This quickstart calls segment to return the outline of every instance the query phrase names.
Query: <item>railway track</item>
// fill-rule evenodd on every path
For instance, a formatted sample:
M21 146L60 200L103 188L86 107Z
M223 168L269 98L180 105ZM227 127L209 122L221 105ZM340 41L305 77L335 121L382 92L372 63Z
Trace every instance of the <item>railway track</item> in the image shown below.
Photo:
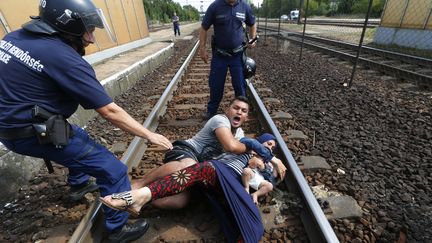
M320 19L307 19L307 25L318 25L337 26L344 27L359 28L363 28L364 26L364 20L359 20L347 19L343 20L331 19L326 20ZM304 23L302 20L299 24L297 20L280 20L281 25L294 24L298 24L303 25ZM380 20L369 20L367 26L367 28L374 28L378 26L379 26ZM268 24L269 23L279 23L279 19L267 19ZM265 18L264 20L260 19L260 23L265 23Z
M281 238L289 239L288 232L296 232L297 239L304 242L338 242L336 237L329 223L320 206L311 191L303 175L285 143L284 138L278 130L253 84L249 82L248 91L253 104L253 111L252 118L245 130L253 135L265 130L276 135L277 140L280 145L277 153L287 166L289 170L285 181L278 187L283 189L276 195L262 201L261 210L268 241L270 240L275 231L279 232ZM208 98L208 89L206 81L209 71L209 64L204 64L196 53L198 42L184 61L145 120L144 126L151 130L155 130L167 136L172 140L189 138L203 126L200 117L205 108L205 104ZM194 206L181 210L174 216L163 211L151 208L141 214L155 227L151 227L140 242L176 241L185 242L203 241L208 242L220 242L222 236L216 222L205 206L193 202ZM160 165L164 150L155 146L148 147L145 140L138 138L134 138L120 160L132 168L132 177L138 177L148 170ZM101 202L95 201L71 237L69 242L100 242L103 238ZM231 88L225 92L225 100L233 96L233 92ZM294 205L297 204L296 210L291 209L286 205ZM210 224L206 226L203 222Z
M422 85L432 85L432 60L425 58L409 55L366 46L362 46L360 58L358 63L369 69L372 69L398 78L416 82ZM294 43L300 45L304 45L306 48L315 50L350 62L354 62L356 58L356 53L358 49L358 45L356 45L340 41L317 37L305 34L304 39L301 33L289 32L281 29L281 34L280 38ZM267 31L278 32L278 29L274 28L267 28Z

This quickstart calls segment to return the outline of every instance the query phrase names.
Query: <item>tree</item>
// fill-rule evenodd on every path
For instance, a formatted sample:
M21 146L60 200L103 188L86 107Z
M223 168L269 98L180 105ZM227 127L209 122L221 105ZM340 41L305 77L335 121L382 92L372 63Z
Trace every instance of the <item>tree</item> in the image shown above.
M181 21L191 21L199 19L199 14L198 10L190 5L184 6L183 9L179 3L175 3L171 0L143 0L145 12L147 17L149 21L158 21L163 23L167 23L171 22L171 18L175 12L179 17Z
M369 0L350 0L352 1L352 5L350 11L345 13L362 14L366 14L369 4ZM385 0L373 0L372 3L371 13L370 16L373 17L380 17L385 3ZM342 7L348 8L350 3L347 4Z
M338 3L337 12L337 13L342 14L351 14L352 12L352 8L357 0L342 0Z

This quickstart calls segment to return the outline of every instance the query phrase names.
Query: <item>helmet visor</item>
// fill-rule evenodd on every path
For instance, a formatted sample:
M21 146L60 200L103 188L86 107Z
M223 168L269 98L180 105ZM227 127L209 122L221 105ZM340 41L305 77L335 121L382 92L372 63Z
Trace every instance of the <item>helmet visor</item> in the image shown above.
M97 38L101 37L103 39L107 39L115 43L116 39L112 32L104 15L102 10L98 8L98 9L89 13L84 14L81 18L85 27L88 32L93 32L91 31L95 30L95 34Z

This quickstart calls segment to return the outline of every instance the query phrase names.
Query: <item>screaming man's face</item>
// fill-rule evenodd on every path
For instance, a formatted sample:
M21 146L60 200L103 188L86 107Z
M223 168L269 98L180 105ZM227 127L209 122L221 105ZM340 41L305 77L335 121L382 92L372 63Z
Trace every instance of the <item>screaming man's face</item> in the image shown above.
M241 126L246 120L248 115L249 109L249 105L243 101L235 100L226 111L226 114L233 128L237 128Z

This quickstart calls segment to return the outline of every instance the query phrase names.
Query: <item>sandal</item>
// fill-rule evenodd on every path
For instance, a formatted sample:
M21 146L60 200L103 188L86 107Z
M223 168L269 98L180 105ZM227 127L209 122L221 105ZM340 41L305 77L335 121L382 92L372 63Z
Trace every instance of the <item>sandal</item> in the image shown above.
M108 207L112 209L122 211L126 211L135 216L139 216L140 212L137 211L130 207L133 203L132 202L132 196L130 191L125 191L127 192L116 193L112 194L111 197L113 199L124 200L126 203L126 205L122 206L115 206L101 197L99 198L101 202L102 203Z

